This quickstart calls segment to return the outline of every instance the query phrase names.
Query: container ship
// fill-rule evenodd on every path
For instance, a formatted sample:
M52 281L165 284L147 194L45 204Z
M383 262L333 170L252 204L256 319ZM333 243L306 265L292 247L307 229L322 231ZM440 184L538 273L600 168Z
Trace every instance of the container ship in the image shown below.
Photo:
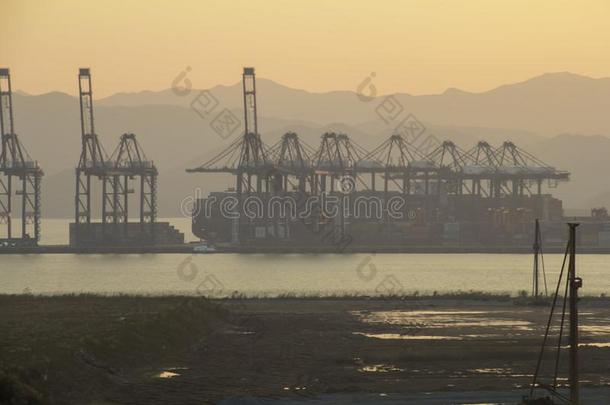
M217 156L195 168L187 169L188 173L229 173L235 180L225 191L213 192L195 202L192 229L196 236L218 246L250 248L256 250L289 248L301 251L362 249L370 250L419 246L424 247L531 246L534 235L533 221L539 218L546 246L565 245L565 218L561 199L554 198L552 191L570 178L570 173L550 166L508 140L497 147L483 140L464 150L449 140L441 142L410 130L398 131L372 150L366 150L343 133L323 133L317 147L308 146L295 132L286 133L275 145L267 146L258 132L257 124L255 72L253 68L243 68L244 133ZM610 246L610 223L605 209L594 210L591 217L578 219L582 224L581 243L592 246Z

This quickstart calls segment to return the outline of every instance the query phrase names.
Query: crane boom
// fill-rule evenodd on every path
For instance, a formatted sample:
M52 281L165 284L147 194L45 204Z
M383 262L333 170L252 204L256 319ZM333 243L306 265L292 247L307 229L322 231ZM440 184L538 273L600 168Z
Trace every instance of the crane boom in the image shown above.
M2 139L2 148L0 151L0 166L6 169L11 168L17 168L24 167L30 159L27 153L19 141L14 131L14 124L12 100L12 94L10 72L8 68L2 68L0 71L0 123Z
M2 68L0 71L0 130L2 136L14 134L12 99L12 94L9 68Z
M80 68L78 77L79 83L79 95L81 120L82 148L79 166L82 168L95 168L104 167L105 163L108 159L101 145L95 132L93 108L91 74L89 68Z
M79 96L80 102L81 124L81 128L83 139L84 140L86 136L95 134L94 125L92 91L91 77L89 68L79 68Z
M245 133L246 135L250 133L258 134L257 121L256 87L255 80L255 71L253 67L245 67L243 70L243 91L244 113L244 117Z

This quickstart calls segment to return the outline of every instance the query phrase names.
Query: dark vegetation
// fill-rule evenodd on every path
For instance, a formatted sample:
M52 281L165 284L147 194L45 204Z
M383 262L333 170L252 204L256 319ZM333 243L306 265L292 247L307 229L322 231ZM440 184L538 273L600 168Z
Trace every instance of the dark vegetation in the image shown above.
M311 396L335 393L366 393L525 389L530 381L548 310L546 305L528 305L528 298L469 292L465 293L376 297L300 297L288 295L274 298L244 297L237 293L231 298L212 300L199 297L171 297L70 295L49 297L28 295L0 296L0 403L15 404L121 403L140 404L188 404L217 403L224 398L244 396L277 398ZM610 314L610 301L603 297L587 297L581 300L583 325L603 327L599 333L583 332L583 343L609 342L610 333L604 329ZM589 346L582 349L582 373L585 386L596 387L606 384L610 369L610 348ZM366 321L367 317L377 314L406 314L421 312L425 315L402 322L384 318L379 322ZM396 337L389 340L366 335L390 334ZM158 378L165 370L176 374L172 378Z

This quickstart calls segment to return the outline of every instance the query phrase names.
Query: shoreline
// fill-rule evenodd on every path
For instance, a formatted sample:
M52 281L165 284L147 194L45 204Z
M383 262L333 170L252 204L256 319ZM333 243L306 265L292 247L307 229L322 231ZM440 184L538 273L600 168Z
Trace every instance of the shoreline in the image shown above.
M276 304L282 302L337 302L402 303L421 303L433 305L437 303L500 303L504 305L549 307L552 296L542 297L537 301L523 289L524 294L514 294L507 292L459 291L432 293L407 292L399 295L370 295L357 293L351 294L300 294L286 293L275 295L249 295L240 293L222 296L209 296L193 294L169 293L119 293L89 292L29 293L0 293L0 300L17 298L46 299L79 299L95 298L106 299L192 299L203 300L222 305L240 302L251 303L267 303ZM610 296L604 293L597 295L580 295L579 300L584 301L588 305L597 306L610 305Z
M287 246L257 246L217 247L218 251L204 252L193 252L194 244L185 244L183 245L153 246L120 246L74 247L67 245L47 245L5 248L0 248L0 254L233 254L237 253L244 254L533 254L531 246L396 246L348 246L344 248L339 248L332 246L301 247ZM610 247L577 246L578 254L610 254ZM551 254L565 253L565 246L552 246L544 248L544 253Z

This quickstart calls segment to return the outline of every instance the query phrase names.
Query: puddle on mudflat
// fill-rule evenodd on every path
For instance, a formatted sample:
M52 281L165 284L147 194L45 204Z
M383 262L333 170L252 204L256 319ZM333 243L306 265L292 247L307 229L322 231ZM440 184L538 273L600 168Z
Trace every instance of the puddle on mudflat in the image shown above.
M580 325L579 327L580 331L590 333L588 334L597 335L603 335L610 334L610 325Z
M172 367L157 374L152 377L157 378L168 379L180 376L182 374L180 374L175 371L180 370L186 370L189 368L185 367Z
M352 312L359 317L362 322L374 324L385 324L437 329L444 328L476 327L491 328L510 328L511 330L528 331L533 330L532 323L528 321L512 319L504 319L495 317L503 312L475 311L400 311L357 312Z
M509 368L480 368L476 369L468 369L467 371L479 374L492 374L497 375L508 374L512 372L513 371Z
M496 334L465 334L460 336L463 338L474 338L472 339L481 338L487 338L504 337L504 335Z
M413 311L388 311L391 312L400 312L407 313L410 315L415 316L426 315L424 316L435 315L468 315L487 314L491 312L487 311L445 311L423 310L417 310Z
M581 343L580 342L579 347L587 347L606 348L610 348L610 342L601 342L597 343Z
M364 366L358 369L358 371L368 373L382 373L397 372L404 371L404 370L393 365L389 364L376 364L374 365L370 365Z
M466 371L473 373L481 375L488 375L492 376L493 375L501 377L524 378L529 378L533 377L533 374L529 374L515 373L514 369L508 368L479 368L477 369L469 369Z
M179 374L174 372L168 371L164 371L155 376L157 378L161 378L166 379L173 378L181 375Z
M578 347L585 347L604 348L610 348L610 342L590 342L588 343L579 343ZM571 347L568 345L562 345L561 348L564 349L568 349Z
M246 331L232 330L228 330L223 332L225 334L245 335L252 335L256 333L253 331Z
M303 386L298 386L292 387L286 386L282 388L284 389L282 390L287 391L303 391L307 389L307 387Z
M394 333L371 333L355 332L352 334L365 336L371 338L381 339L396 340L462 340L462 337L458 336L443 336L421 335L406 335Z

